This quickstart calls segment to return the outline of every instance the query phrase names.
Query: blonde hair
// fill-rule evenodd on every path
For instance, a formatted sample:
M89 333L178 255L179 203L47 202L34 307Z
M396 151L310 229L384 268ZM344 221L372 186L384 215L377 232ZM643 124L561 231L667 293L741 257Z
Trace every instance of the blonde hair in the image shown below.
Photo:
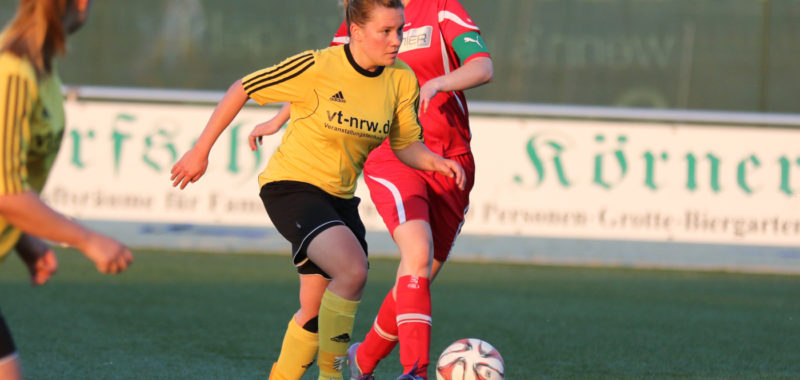
M64 53L66 48L66 32L62 22L63 17L69 7L73 5L73 0L20 0L17 11L13 19L4 28L0 42L0 51L8 51L31 62L39 75L49 74L52 69L52 62L55 55Z
M349 30L350 25L354 23L357 25L362 26L370 20L372 11L377 6L382 6L387 8L400 9L404 8L402 0L342 0L345 16L345 20Z

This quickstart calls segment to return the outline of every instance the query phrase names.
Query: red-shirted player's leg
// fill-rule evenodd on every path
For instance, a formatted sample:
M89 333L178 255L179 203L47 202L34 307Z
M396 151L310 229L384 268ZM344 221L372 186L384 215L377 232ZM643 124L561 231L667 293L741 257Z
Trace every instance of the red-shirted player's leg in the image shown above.
M394 231L394 238L400 250L401 258L395 290L396 295L398 334L400 345L400 361L404 368L404 373L408 373L416 366L414 374L427 379L427 368L429 363L431 327L432 323L429 278L433 257L433 241L429 224L424 220L411 220L398 226Z
M427 367L429 363L430 333L432 322L431 312L430 283L448 257L463 224L469 201L469 192L474 182L474 168L471 153L455 158L465 169L467 176L466 190L459 190L452 179L433 173L425 173L428 194L427 203L429 221L413 220L397 227L393 233L401 252L401 261L396 288L399 332L401 361L407 373L416 364L418 368L414 374L427 379ZM422 242L427 242L433 246L422 249ZM423 251L429 252L423 261ZM429 256L432 250L433 257Z
M372 200L400 249L401 261L398 270L398 278L411 275L424 278L426 284L432 260L432 240L427 220L428 216L427 186L420 174L395 161L366 166L365 171L365 178L370 190ZM430 294L427 290L422 302L415 300L419 297L402 290L392 298L396 286L384 300L375 323L365 339L358 347L356 354L358 365L363 373L371 373L379 361L389 354L400 338L401 361L410 361L409 369L421 355L425 358L419 362L428 362L430 327ZM412 333L412 335L421 336L424 343L421 350L409 351L406 347L418 346L413 339L403 339L404 334L397 325L399 314L422 314L427 315L422 334ZM420 323L416 322L404 323L402 329L412 331L418 327ZM402 302L423 305L424 313L415 312L417 306L399 306ZM407 356L413 356L415 359L402 360Z
M469 206L469 194L474 184L475 171L473 158L471 152L450 158L458 162L464 168L466 177L465 190L459 190L452 179L432 172L426 176L427 182L430 189L430 223L432 235L436 237L434 241L434 257L435 261L433 275L435 277L442 265L448 258L456 239L460 232Z
M358 365L362 373L372 373L379 361L390 353L399 338L400 348L400 359L406 373L417 365L417 374L425 378L429 362L431 329L432 323L429 278L432 256L432 240L428 223L423 220L412 220L395 227L394 237L400 249L401 261L398 270L398 279L394 290L396 301L392 299L391 291L386 297L373 326L362 344L358 347L357 356Z
M398 340L398 334L396 318L396 309L393 288L387 294L380 308L373 324L362 343L358 347L356 354L356 358L357 364L350 363L350 365L357 365L361 373L373 373L379 361L389 355L397 344Z

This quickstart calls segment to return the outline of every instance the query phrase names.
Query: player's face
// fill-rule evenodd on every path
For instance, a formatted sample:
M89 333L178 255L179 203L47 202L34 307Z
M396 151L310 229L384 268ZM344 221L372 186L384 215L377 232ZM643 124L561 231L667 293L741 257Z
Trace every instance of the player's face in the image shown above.
M373 70L380 66L385 66L393 64L397 56L402 40L402 30L404 23L403 8L389 8L381 6L375 6L372 12L370 20L362 26L355 25L355 38L358 43L355 48L359 48L362 56L366 58L368 62L360 62L360 64L366 64L365 69L369 70Z

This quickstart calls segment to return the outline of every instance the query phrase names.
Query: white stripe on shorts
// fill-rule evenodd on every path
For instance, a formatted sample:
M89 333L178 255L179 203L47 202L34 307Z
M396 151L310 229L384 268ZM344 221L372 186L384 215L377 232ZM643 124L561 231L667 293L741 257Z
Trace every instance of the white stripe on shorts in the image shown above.
M398 224L406 223L406 217L401 195L398 189L394 184L389 181L385 179L372 176L368 176L388 189L391 193L394 199L398 215Z
M333 220L326 222L318 226L307 234L306 235L302 240L300 245L299 245L298 249L301 249L302 246L304 246L305 242L311 234L312 235L316 231L323 227L332 223L340 223L344 225L347 225L341 220ZM294 251L292 257L294 262L294 258L299 252L299 251ZM300 266L308 260L305 260L301 263L296 264L296 266Z
M16 351L2 358L0 358L0 366L1 366L13 360L18 358L18 354Z

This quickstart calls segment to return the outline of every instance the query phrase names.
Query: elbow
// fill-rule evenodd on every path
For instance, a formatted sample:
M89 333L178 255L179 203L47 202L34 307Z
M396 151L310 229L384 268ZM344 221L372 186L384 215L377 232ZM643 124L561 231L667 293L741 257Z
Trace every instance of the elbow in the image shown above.
M484 70L484 84L489 83L493 81L493 64L491 60L488 60L488 64L486 66Z
M483 82L483 84L487 84L493 81L493 71L490 67L489 70L484 73Z
M475 60L477 68L479 67L478 73L479 73L480 84L485 84L490 83L493 79L494 70L493 69L493 63L491 58L485 57L481 57Z

